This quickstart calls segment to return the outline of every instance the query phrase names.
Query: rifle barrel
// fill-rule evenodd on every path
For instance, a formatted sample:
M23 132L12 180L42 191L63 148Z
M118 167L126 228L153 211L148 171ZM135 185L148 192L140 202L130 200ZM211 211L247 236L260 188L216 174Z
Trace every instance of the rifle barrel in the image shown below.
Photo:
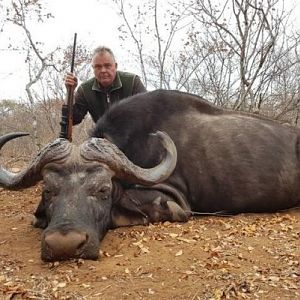
M75 33L74 36L73 48L72 55L71 69L71 73L73 73L74 69L75 54L76 48L77 33Z
M72 135L73 117L73 106L74 92L74 88L72 87L67 87L67 96L66 100L67 103L63 104L62 109L62 115L60 124L61 126L61 131L59 137L68 139L71 143L72 139ZM74 39L72 55L71 68L71 73L73 73L74 69L75 57L76 45L77 33L74 34Z

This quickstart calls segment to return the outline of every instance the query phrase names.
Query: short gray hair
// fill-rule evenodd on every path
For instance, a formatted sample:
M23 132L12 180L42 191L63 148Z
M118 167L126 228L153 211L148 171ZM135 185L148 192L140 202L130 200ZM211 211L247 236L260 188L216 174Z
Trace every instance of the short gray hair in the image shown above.
M97 54L109 53L113 59L115 61L116 61L115 56L113 52L110 48L103 46L98 46L98 47L94 49L92 56L93 54L93 56Z

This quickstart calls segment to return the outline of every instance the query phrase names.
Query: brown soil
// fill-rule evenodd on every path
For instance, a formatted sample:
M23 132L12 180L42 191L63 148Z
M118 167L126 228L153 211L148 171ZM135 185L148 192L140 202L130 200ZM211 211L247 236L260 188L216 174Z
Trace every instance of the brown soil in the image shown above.
M31 216L39 202L40 186L21 192L10 192L0 188L0 299L202 299L300 299L300 249L299 245L300 227L300 209L274 214L251 214L232 217L204 217L191 220L186 224L167 223L118 229L109 232L101 245L101 257L98 261L78 260L55 263L43 263L40 258L40 241L41 231L30 226Z

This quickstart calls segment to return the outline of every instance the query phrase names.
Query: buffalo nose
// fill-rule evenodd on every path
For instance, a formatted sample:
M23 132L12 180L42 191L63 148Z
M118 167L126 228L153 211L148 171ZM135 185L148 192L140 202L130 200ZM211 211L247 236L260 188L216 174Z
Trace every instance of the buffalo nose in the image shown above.
M52 257L58 260L68 258L73 258L78 256L78 251L85 245L88 240L88 234L85 232L71 231L66 233L62 233L58 231L54 231L56 232L46 233L44 240L46 246Z

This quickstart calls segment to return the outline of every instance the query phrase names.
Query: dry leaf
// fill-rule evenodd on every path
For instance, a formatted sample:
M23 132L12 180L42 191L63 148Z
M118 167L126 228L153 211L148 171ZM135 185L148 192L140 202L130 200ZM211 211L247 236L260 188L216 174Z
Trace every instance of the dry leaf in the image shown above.
M196 241L191 239L187 239L180 237L178 237L177 240L182 241L188 243L196 243Z
M168 234L171 238L175 238L178 237L178 234L174 233L170 233Z
M57 284L58 289L59 288L62 288L66 287L66 282L61 282Z

